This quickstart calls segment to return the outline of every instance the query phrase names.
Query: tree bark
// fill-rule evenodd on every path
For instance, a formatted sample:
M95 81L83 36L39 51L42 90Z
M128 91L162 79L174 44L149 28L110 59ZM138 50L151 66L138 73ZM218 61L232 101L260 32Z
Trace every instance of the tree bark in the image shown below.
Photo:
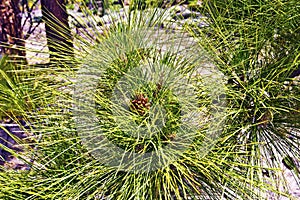
M14 55L21 56L25 57L25 41L24 43L21 25L21 12L18 5L19 0L1 0L0 3L0 54L5 55L13 56Z
M41 0L43 18L45 22L46 33L48 46L50 54L50 59L53 60L64 58L67 56L73 56L73 47L71 31L68 22L68 15L66 9L66 0Z

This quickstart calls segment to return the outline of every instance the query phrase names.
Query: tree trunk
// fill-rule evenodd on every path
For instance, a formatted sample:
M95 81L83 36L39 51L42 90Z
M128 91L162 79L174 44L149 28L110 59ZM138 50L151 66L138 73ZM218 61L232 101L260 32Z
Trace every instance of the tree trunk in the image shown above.
M65 58L67 56L73 56L73 47L71 31L68 22L68 15L66 11L66 0L41 0L43 18L45 22L46 33L48 46L50 54L50 58L53 62L53 60Z
M21 25L21 13L18 4L19 0L0 0L0 54L4 55L14 56L12 55L23 56L24 59L25 53L25 43L23 39L23 37Z

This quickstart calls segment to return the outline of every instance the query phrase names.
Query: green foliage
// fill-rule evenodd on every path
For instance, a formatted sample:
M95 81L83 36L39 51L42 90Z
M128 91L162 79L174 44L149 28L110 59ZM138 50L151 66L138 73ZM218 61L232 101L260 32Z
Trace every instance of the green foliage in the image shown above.
M288 78L292 72L299 68L299 10L300 6L297 0L281 1L261 0L251 1L247 0L230 1L206 0L199 9L207 16L208 27L186 26L179 38L167 38L172 33L156 29L166 20L165 16L156 10L136 11L148 5L158 6L159 1L137 1L131 12L126 13L127 17L103 32L93 29L94 37L75 35L76 57L67 56L44 68L25 66L17 70L3 59L1 63L0 78L0 105L2 113L26 116L34 125L34 133L38 139L35 144L36 148L30 150L29 154L34 155L34 162L30 171L0 171L0 199L189 199L268 199L267 193L272 192L291 198L287 191L279 191L276 184L281 177L278 168L283 161L299 178L299 174L293 159L299 159L300 105L299 79ZM204 66L210 63L225 75L223 82L217 82L214 76L193 75L198 66ZM159 130L154 122L160 115L153 115L150 107L161 106L166 119L164 127ZM191 53L179 54L178 44L185 46L185 39L190 37L184 31L190 31L197 43L188 43ZM201 119L196 118L196 126L184 120L184 113L191 113L195 110L201 112ZM137 130L149 127L151 137L145 137ZM145 155L151 153L161 159L139 159L139 155ZM142 76L148 69L154 69L154 74L147 83L147 76ZM164 148L177 142L182 148L168 150ZM159 72L169 72L165 83ZM184 77L188 77L189 84L180 87ZM184 88L183 94L174 92L175 87ZM159 48L153 44L171 44L165 48ZM219 83L225 91L215 91ZM270 177L262 176L266 170ZM109 149L111 143L117 148ZM146 30L157 30L149 34ZM211 96L212 91L217 93ZM175 140L179 137L183 140Z
M1 90L0 91L0 117L12 117L19 116L24 114L24 110L33 106L35 106L31 104L33 98L35 98L31 91L32 91L32 86L23 79L27 76L21 72L20 67L9 61L8 57L3 57L0 61L0 86Z
M298 147L300 139L295 134L299 133L299 94L299 80L293 80L289 77L293 71L299 69L299 33L299 28L297 24L300 19L299 10L300 6L299 1L242 1L205 1L201 11L208 16L209 27L193 30L194 34L201 38L200 42L212 55L218 67L228 77L228 105L231 111L231 115L227 117L227 126L230 128L223 133L229 135L227 142L232 144L241 143L246 144L257 143L249 148L252 155L246 163L251 163L258 166L279 167L282 159L289 155L296 159L300 158ZM278 158L268 163L261 163L261 156ZM250 169L249 174L259 175L260 171Z

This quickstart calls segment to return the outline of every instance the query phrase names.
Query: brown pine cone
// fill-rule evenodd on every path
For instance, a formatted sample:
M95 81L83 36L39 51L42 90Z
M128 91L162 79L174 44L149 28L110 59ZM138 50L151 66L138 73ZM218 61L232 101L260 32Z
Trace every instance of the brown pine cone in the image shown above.
M148 98L146 97L142 94L137 94L133 100L131 101L131 105L130 107L132 111L137 113L138 114L142 116L146 113L146 110L149 110L151 105Z

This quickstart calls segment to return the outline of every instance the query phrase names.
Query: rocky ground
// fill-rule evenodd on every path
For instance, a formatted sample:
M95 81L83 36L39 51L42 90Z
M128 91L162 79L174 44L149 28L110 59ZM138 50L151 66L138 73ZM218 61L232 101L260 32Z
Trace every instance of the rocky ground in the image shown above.
M19 146L20 142L21 141L25 142L30 136L30 129L28 125L24 120L20 119L16 122L8 118L5 119L0 121L0 144L6 147L7 149L0 148L0 166L2 165L3 166L7 169L24 170L28 170L30 169L30 165L25 162L32 162L26 158L28 156L24 156L24 158L28 161L24 161L22 157L18 158L12 155L12 154L8 149L10 149L21 154L24 153L24 149L20 144Z

